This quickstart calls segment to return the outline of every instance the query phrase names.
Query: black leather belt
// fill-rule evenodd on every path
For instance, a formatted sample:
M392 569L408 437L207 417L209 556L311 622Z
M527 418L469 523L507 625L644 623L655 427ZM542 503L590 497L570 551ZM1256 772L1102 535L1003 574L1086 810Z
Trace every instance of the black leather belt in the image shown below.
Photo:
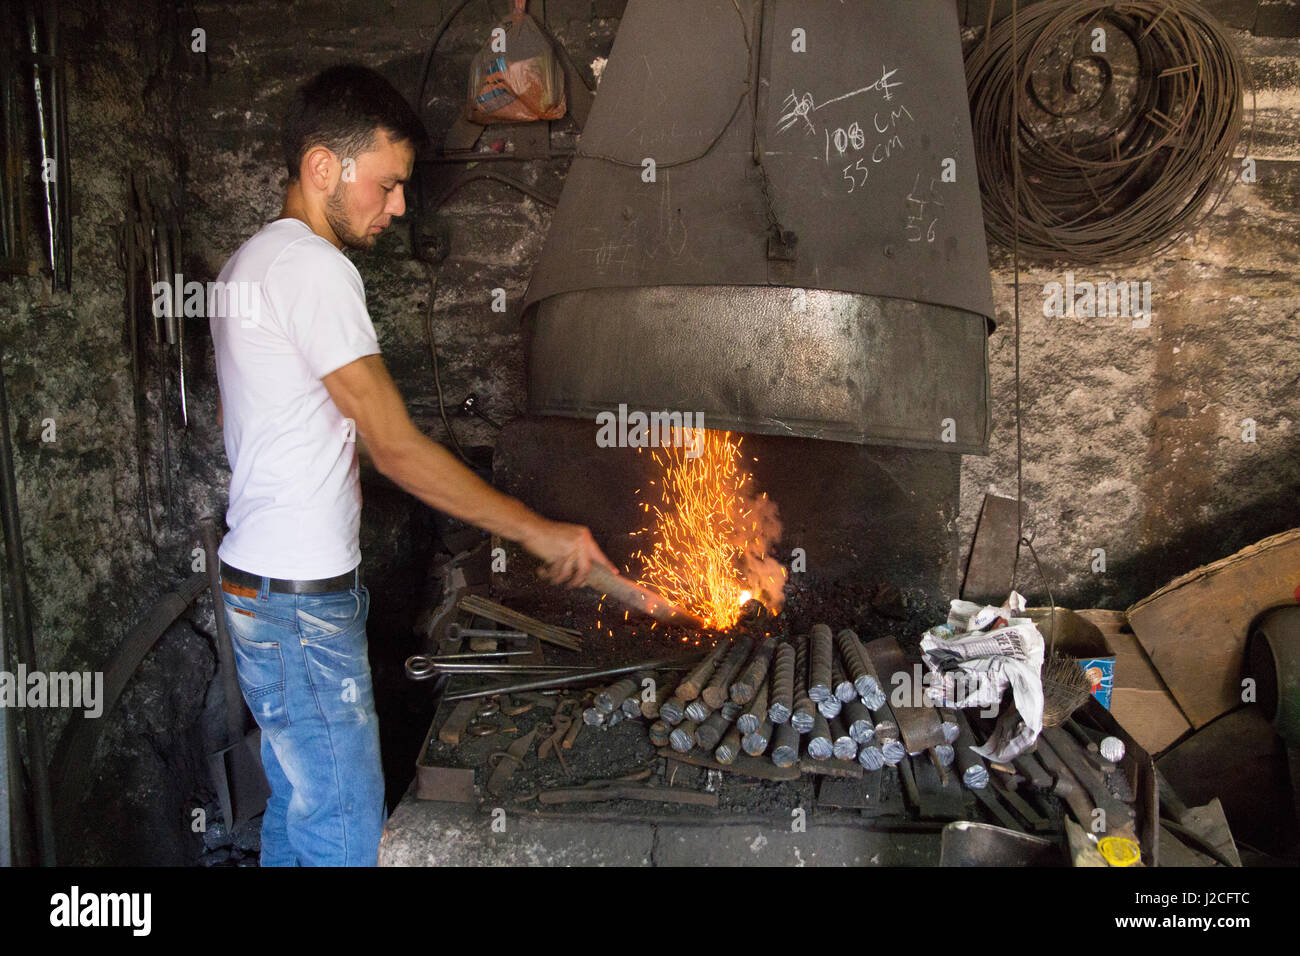
M328 579L298 580L269 578L269 591L279 593L304 594L316 594L353 589L360 586L359 568ZM221 561L221 574L223 582L257 593L260 589L264 577L246 572L233 567Z

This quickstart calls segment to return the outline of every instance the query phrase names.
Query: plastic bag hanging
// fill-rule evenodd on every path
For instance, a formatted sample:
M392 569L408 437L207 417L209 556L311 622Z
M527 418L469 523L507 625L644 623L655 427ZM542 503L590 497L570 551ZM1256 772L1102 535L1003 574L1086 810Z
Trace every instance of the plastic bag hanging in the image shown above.
M471 65L466 117L472 122L483 124L559 119L565 115L564 75L549 40L535 21L526 11L527 0L515 0L513 12L494 29L488 42L476 55Z

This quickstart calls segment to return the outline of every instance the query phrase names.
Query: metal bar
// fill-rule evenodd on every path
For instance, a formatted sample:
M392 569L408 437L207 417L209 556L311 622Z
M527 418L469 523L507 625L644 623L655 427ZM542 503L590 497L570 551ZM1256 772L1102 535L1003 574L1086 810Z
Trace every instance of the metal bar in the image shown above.
M779 725L789 722L793 708L794 673L795 663L795 648L789 644L781 644L776 650L773 668L771 691L771 700L768 715L774 724Z
M775 638L769 636L763 639L737 678L730 686L730 698L743 705L749 704L754 698L760 687L765 686L772 658L777 642Z
M815 715L815 707L808 694L807 688L808 672L808 636L802 635L796 639L795 650L793 705L790 723L798 734L806 734L813 729Z
M813 625L810 637L810 654L807 691L809 699L818 703L832 695L831 682L831 663L833 647L833 637L830 628L824 624Z
M768 682L764 681L760 686L757 694L753 697L745 711L739 716L737 723L742 732L750 733L758 729L764 720L770 720L768 709L769 687Z
M602 678L631 673L641 670L664 670L683 669L690 666L689 662L678 659L660 659L594 672L582 673L561 677L470 691L466 691L444 696L444 700L455 701L494 696L501 694L568 686Z
M710 707L715 709L720 707L728 697L730 683L748 658L754 643L752 637L744 636L731 647L719 668L715 671L706 687L701 691L701 696Z
M719 640L709 654L694 668L686 676L677 686L674 696L685 702L693 700L698 696L731 646L730 640Z

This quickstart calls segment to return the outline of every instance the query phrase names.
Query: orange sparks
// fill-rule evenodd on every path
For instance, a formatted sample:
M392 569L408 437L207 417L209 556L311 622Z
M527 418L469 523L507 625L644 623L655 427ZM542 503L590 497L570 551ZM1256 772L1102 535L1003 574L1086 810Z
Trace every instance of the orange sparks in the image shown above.
M640 503L645 514L653 514L653 524L633 534L651 533L654 542L649 552L636 552L643 565L640 583L702 619L709 628L726 629L737 622L747 601L757 599L774 613L781 609L786 572L766 552L781 534L773 503L752 493L752 475L743 470L739 439L733 440L731 433L700 429L692 440L677 442L654 451L651 456L660 469L659 479L660 501Z

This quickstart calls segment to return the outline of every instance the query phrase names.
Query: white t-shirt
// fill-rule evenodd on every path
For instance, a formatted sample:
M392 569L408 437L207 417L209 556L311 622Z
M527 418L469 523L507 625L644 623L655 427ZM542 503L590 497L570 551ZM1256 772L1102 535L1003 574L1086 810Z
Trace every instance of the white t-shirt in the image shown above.
M222 561L253 574L292 579L328 578L350 571L360 563L358 535L361 501L354 426L341 415L320 379L358 358L381 351L366 306L363 282L356 268L339 250L296 218L272 221L242 245L225 265L210 292L208 305L223 412L225 448L232 472L227 519L230 530L218 551Z

